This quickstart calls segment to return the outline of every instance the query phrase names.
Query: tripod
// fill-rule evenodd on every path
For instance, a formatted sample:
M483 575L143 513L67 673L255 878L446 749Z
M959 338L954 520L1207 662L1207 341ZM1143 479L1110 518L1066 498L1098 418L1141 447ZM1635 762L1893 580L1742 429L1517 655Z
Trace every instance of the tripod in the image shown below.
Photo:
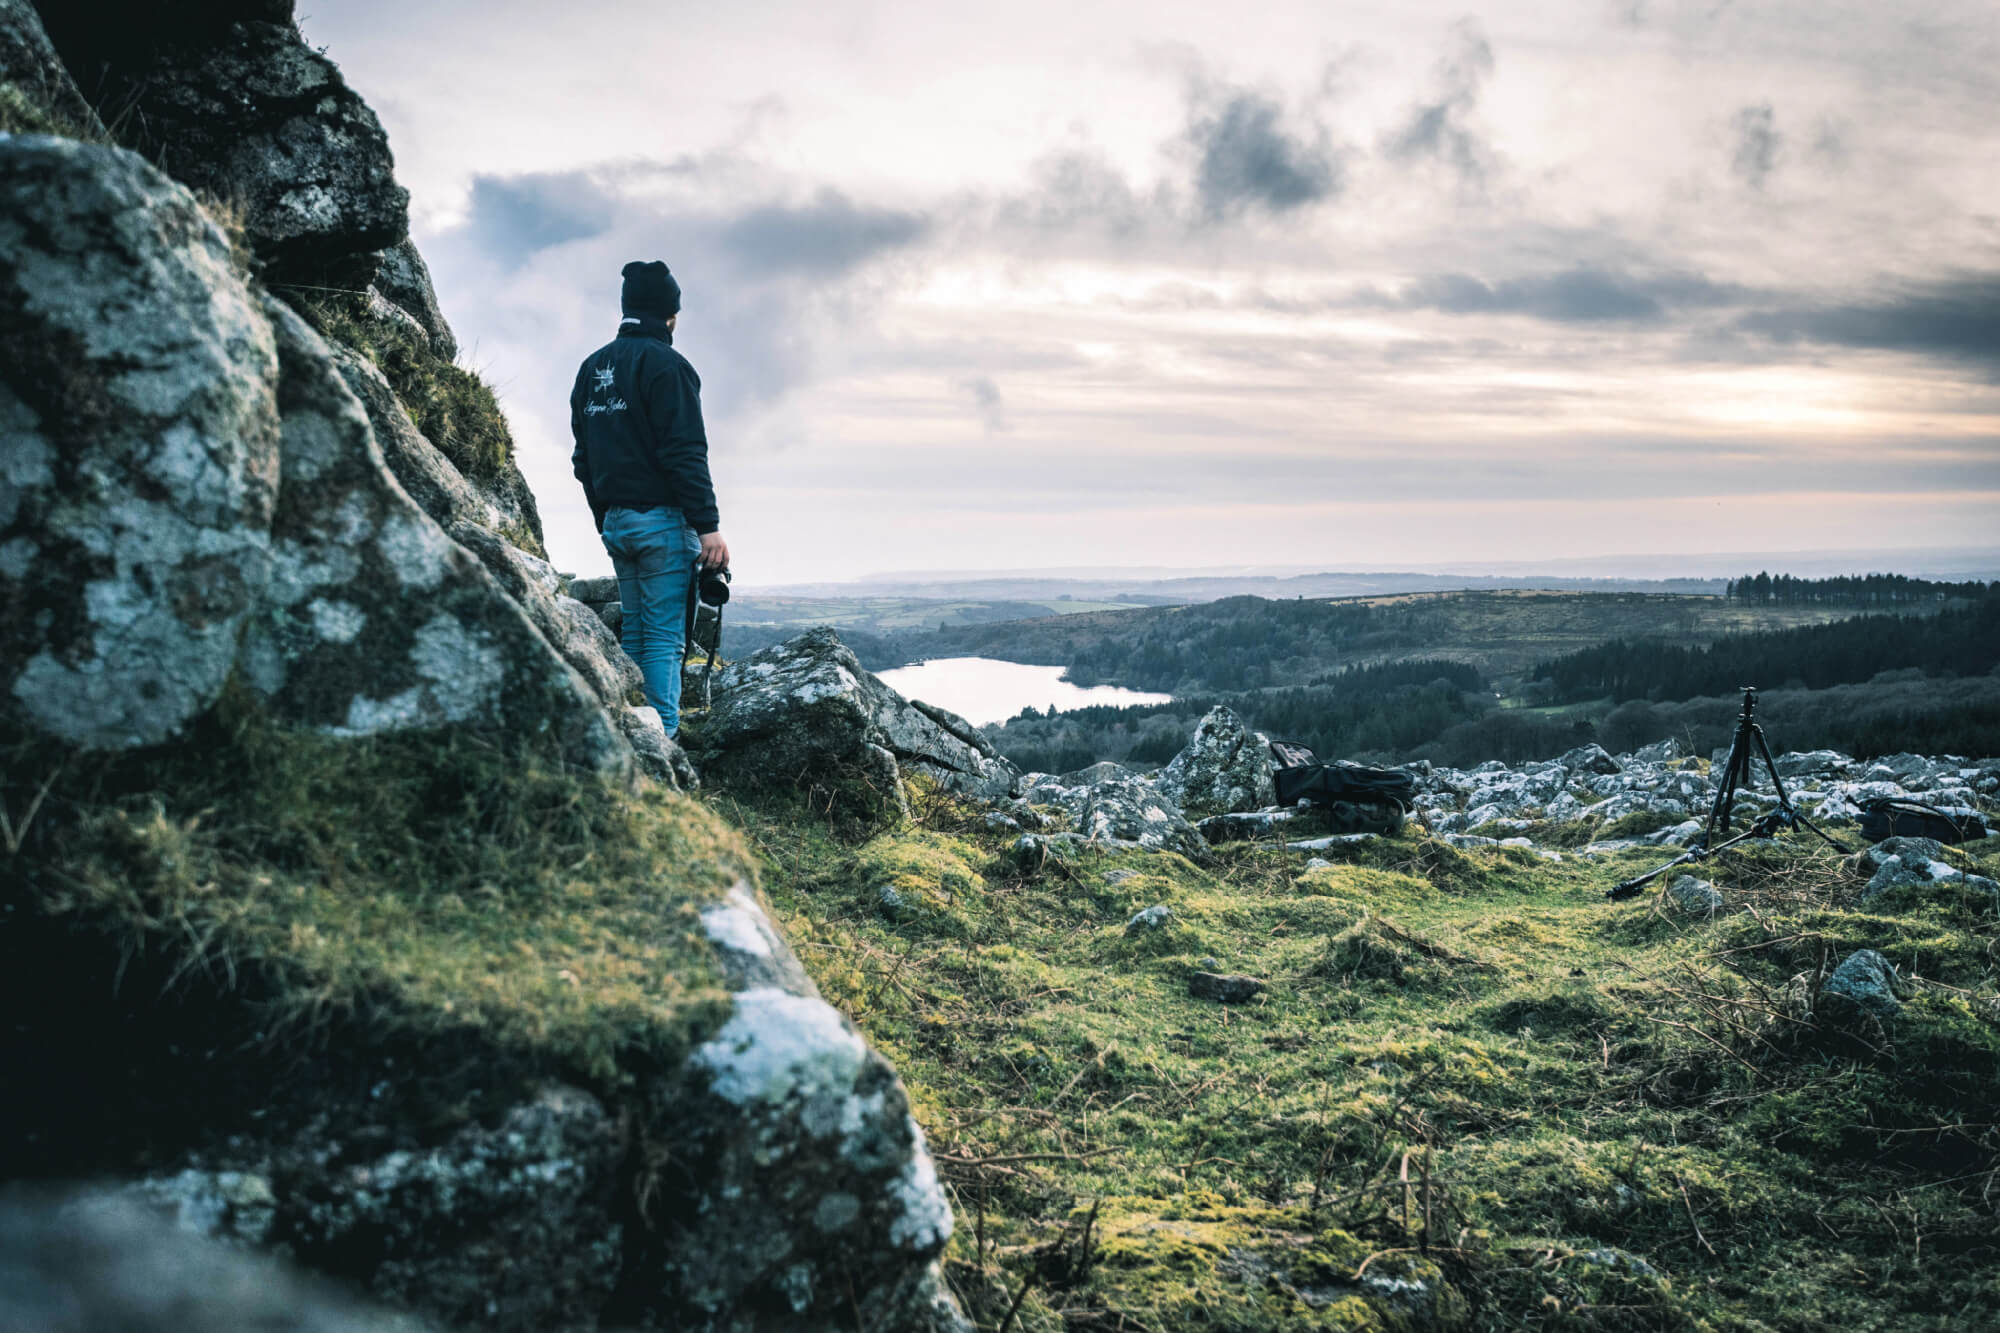
M1743 686L1743 704L1719 786L1701 833L1682 855L1650 872L1622 882L1605 893L1608 900L1617 901L1636 896L1644 886L1677 866L1694 863L1751 838L1770 838L1782 829L1804 827L1838 851L1848 850L1817 826L1793 805L1777 770L1762 729L1753 716L1757 689ZM1734 801L1740 788L1749 782L1754 747L1771 779L1777 796L1777 806L1759 817L1742 833L1716 841L1730 831Z

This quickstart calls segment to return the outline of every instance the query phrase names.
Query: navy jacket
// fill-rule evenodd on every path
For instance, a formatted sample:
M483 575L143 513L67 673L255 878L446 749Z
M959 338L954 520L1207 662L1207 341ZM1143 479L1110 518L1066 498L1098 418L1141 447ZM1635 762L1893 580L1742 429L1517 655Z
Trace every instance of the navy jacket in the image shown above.
M678 507L698 534L718 531L719 517L708 466L706 437L699 401L700 380L687 360L671 346L671 334L660 321L623 326L616 339L591 354L580 367L570 399L574 473L583 486L601 532L606 508Z

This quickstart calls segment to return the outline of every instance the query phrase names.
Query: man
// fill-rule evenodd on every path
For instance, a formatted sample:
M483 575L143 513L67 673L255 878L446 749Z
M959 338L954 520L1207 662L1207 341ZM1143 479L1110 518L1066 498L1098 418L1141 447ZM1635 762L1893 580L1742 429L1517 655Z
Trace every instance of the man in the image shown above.
M686 613L696 567L724 569L729 561L709 472L697 374L672 343L682 293L664 261L633 262L623 267L622 318L617 337L582 362L572 393L573 470L583 488L619 581L623 647L641 668L647 700L659 713L668 736L677 735Z

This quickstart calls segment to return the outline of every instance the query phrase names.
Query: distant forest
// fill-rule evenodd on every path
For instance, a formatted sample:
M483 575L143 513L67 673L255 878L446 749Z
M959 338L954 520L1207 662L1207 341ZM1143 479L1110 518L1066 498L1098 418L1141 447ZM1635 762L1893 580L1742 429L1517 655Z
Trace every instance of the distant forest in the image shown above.
M1026 768L1064 773L1104 758L1142 766L1171 759L1200 715L1216 703L1226 703L1257 730L1311 746L1320 756L1396 762L1422 757L1461 768L1489 759L1523 763L1594 740L1617 752L1671 736L1697 754L1727 743L1743 683L1764 686L1763 718L1774 743L1786 749L1834 748L1863 757L1900 750L2000 754L2000 590L1971 584L1976 601L1925 614L1866 615L1824 624L1723 636L1705 647L1626 637L1545 661L1530 672L1537 697L1553 696L1551 707L1498 708L1488 675L1463 662L1427 658L1314 674L1300 685L1180 693L1172 704L1022 715L989 732L1002 750ZM1255 616L1245 613L1204 627L1210 645L1256 640ZM1148 632L1122 660L1165 671L1181 669ZM1266 603L1275 641L1284 643L1297 604ZM1328 620L1305 620L1310 631L1325 631Z
M1177 696L1170 704L1092 707L1061 713L1028 710L988 733L1007 756L1027 770L1061 773L1107 759L1142 767L1167 762L1184 747L1195 723L1216 704L1225 704L1267 735L1304 744L1326 758L1360 753L1401 754L1480 714L1490 700L1476 668L1450 661L1420 660L1357 669L1307 685L1264 690Z
M1939 582L1891 574L1874 574L1813 579L1763 573L1727 582L1725 598L1754 605L1828 605L1881 608L1985 597L1993 588L1981 581Z
M1990 673L2000 661L2000 597L1975 584L1980 596L1971 605L1927 615L1868 615L1821 625L1727 636L1704 647L1679 646L1646 639L1618 639L1545 662L1533 672L1535 680L1547 682L1557 703L1599 699L1681 700L1706 695L1724 695L1744 685L1822 687L1866 682L1884 671L1916 669L1935 676L1966 676Z

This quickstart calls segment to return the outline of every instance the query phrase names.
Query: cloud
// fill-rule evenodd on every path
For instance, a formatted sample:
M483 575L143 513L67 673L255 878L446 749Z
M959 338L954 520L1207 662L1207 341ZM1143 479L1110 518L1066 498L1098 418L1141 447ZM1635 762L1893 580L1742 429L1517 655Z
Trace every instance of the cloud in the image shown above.
M1003 396L996 382L988 376L976 376L963 379L955 384L956 389L968 396L975 410L989 433L1004 433L1009 429Z
M1782 345L1807 344L1900 352L1983 367L1989 379L2000 380L2000 273L1982 273L1917 285L1878 300L1759 311L1736 320L1735 329Z
M1187 130L1187 140L1195 151L1194 189L1202 215L1210 221L1232 216L1254 206L1278 214L1337 195L1343 183L1341 169L1322 128L1315 142L1290 135L1281 124L1281 109L1274 100L1241 90L1226 97L1217 107L1198 113Z
M472 180L467 218L482 247L493 254L506 256L516 266L538 251L598 235L610 228L616 203L593 178L582 171L511 177L480 175Z
M1476 19L1468 17L1454 25L1455 49L1437 65L1437 97L1414 108L1400 129L1389 134L1383 149L1392 160L1407 163L1429 160L1444 164L1454 172L1463 188L1476 192L1482 190L1495 164L1495 154L1470 123L1484 83L1495 67L1493 49Z
M1403 309L1429 309L1452 315L1517 314L1555 322L1660 321L1672 310L1738 304L1747 299L1748 290L1689 273L1637 276L1604 269L1580 267L1552 273L1490 282L1458 272L1419 277L1394 298L1375 298L1377 303Z
M928 220L917 214L887 209L858 207L838 191L823 190L806 206L767 205L755 207L726 223L719 238L727 253L746 268L761 271L795 272L822 277L845 273L883 252L908 246L921 239L929 229Z
M1735 137L1731 166L1732 173L1755 189L1762 190L1778 166L1785 139L1776 126L1774 106L1767 102L1743 107L1732 117L1731 124Z

